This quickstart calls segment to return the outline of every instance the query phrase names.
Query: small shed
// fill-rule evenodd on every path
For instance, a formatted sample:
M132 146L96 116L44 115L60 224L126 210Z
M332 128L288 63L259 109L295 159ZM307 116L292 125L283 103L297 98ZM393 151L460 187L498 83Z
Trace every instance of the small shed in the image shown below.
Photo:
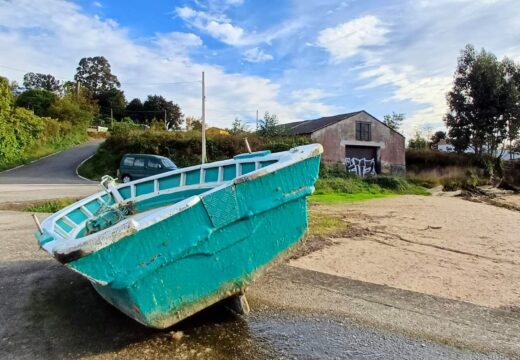
M405 137L362 109L361 111L284 124L282 125L287 133L294 135L309 135L314 142L321 143L325 149L321 159L327 163L341 163L345 165L347 171L355 173L361 176L380 174L392 174L399 175L404 173L406 169L405 158Z

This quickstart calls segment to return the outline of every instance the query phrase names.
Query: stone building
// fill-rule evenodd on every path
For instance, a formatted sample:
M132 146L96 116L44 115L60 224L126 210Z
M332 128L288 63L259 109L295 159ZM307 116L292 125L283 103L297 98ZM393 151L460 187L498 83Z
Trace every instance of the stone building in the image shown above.
M321 143L325 149L321 159L327 163L340 163L345 164L346 170L362 176L384 173L389 174L402 174L406 171L405 158L405 137L365 111L355 112L290 123L282 125L289 134L296 135L309 135L314 142Z

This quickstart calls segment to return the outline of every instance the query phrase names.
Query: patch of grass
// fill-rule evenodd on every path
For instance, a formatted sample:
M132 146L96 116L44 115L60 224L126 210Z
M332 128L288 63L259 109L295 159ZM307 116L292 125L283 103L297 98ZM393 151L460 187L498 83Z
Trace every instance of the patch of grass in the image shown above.
M410 183L403 178L388 176L380 176L368 178L362 178L349 176L337 177L327 177L317 180L315 193L310 197L310 201L315 202L331 203L359 201L402 194L425 195L429 195L428 191L423 187Z
M317 211L309 211L309 226L308 235L313 236L325 236L335 234L341 232L346 226L345 222L339 217L333 216L327 214L323 214Z
M397 194L387 193L381 193L377 194L371 193L358 193L354 194L340 193L332 193L328 194L315 194L310 196L309 199L311 202L320 203L324 203L328 204L346 202L353 202L393 196Z
M64 199L60 199L37 203L32 205L25 208L24 211L31 212L52 213L56 212L73 203L78 199L66 198Z
M115 178L121 155L115 155L109 151L108 151L101 145L96 154L92 157L83 163L78 169L78 173L82 176L89 179L96 181L100 181L103 175L109 175Z

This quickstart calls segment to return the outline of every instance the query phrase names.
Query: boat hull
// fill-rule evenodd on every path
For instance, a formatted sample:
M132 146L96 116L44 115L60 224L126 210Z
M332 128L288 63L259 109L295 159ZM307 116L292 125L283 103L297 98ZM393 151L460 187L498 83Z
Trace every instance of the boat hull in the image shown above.
M212 304L233 295L241 293L256 276L279 259L304 236L307 226L307 196L313 192L319 169L320 156L315 156L273 172L256 176L204 195L200 202L141 231L131 234L100 250L68 263L69 267L89 278L102 297L129 316L149 327L166 328Z

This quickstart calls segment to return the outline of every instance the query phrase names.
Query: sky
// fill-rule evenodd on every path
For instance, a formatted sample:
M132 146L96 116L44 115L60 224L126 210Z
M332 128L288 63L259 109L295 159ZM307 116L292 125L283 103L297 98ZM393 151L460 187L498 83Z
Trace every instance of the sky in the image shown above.
M201 116L201 72L205 72L207 121L212 126L229 127L236 117L254 126L257 109L261 118L266 110L277 115L281 123L364 110L380 119L391 112L404 113L406 117L401 130L408 137L418 129L426 132L441 129L447 109L445 95L450 88L460 50L468 43L495 53L499 58L507 56L520 63L520 6L516 0L358 0L295 0L291 1L215 0L146 1L130 0L0 0L0 75L21 83L25 72L49 73L62 80L71 80L81 57L104 56L109 60L113 72L119 79L128 101L136 97L144 99L150 94L160 94L179 104L185 116Z

